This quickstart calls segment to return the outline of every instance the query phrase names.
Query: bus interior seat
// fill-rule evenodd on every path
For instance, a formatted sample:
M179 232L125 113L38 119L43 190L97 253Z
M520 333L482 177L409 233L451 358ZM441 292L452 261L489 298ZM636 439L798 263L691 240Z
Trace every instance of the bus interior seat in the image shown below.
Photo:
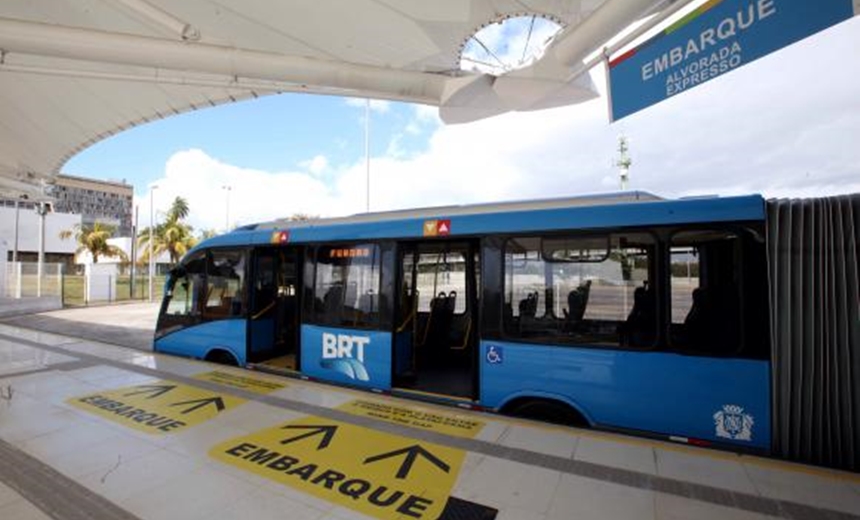
M537 312L539 293L536 291L527 294L526 298L519 301L518 308L520 318L535 318Z
M456 301L456 291L447 294L443 291L430 301L430 312L428 317L422 345L430 345L435 349L448 348L448 344Z
M372 313L376 311L376 307L377 301L376 295L372 292L369 291L359 296L357 304L357 308L362 312L367 313Z
M344 295L344 287L341 285L333 285L326 293L323 298L323 312L327 315L339 313L342 307Z
M450 291L447 297L446 304L446 312L453 315L456 307L457 291Z
M629 346L650 346L656 338L656 305L653 289L649 287L648 282L644 281L642 286L636 288L634 292L634 304L626 320L619 328L622 344Z
M684 320L680 344L692 347L701 346L706 339L707 334L706 330L710 328L706 325L709 303L709 292L703 287L698 287L692 291L692 304L688 313Z
M563 310L564 316L568 326L572 328L582 322L585 312L590 294L591 280L587 280L569 292L567 298L568 304L568 308Z
M740 338L740 325L737 312L719 312L719 309L737 309L738 302L730 290L717 291L712 288L698 287L692 293L692 304L690 310L685 318L681 338L681 345L692 351L723 352L731 352L737 349Z

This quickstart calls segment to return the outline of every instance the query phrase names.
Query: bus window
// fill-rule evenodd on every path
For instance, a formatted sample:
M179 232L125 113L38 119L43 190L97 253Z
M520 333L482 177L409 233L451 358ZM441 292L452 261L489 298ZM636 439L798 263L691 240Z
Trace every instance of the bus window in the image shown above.
M673 347L685 353L721 356L739 355L744 351L755 357L759 351L766 350L766 298L765 293L766 275L763 246L746 233L723 230L695 230L675 233L672 237L670 251L670 335Z
M535 318L546 318L547 287L545 273L546 265L540 253L540 238L521 238L509 241L505 256L506 296L505 305L506 313L510 318L519 320L517 324L519 328L528 328L528 321Z
M204 319L209 320L215 320L242 316L245 309L244 301L245 289L244 283L245 271L245 255L244 251L226 250L214 250L211 254L207 267L207 287L203 313Z
M622 346L639 348L650 347L655 343L657 326L655 290L650 285L654 238L644 232L580 237L533 237L510 239L505 246L505 281L504 328L507 335L539 342L553 342L578 345Z
M206 256L204 252L200 252L187 259L180 265L171 271L162 309L158 319L156 337L159 338L170 333L198 323L200 318L202 306L202 299L205 294L205 266Z
M318 324L350 328L373 328L379 325L380 289L380 256L379 247L374 244L352 244L344 245L318 247L316 253L316 266L314 280L314 304L312 321Z
M203 293L205 264L205 253L200 253L187 260L184 264L174 271L171 277L166 297L166 315L175 317L192 316L200 315L201 306L200 297Z
M439 251L422 251L418 253L418 260L416 286L416 291L419 295L418 312L430 313L435 298L438 303L440 295L446 297L449 304L453 304L453 314L462 315L466 312L467 307L466 288L466 259L463 252L443 250Z

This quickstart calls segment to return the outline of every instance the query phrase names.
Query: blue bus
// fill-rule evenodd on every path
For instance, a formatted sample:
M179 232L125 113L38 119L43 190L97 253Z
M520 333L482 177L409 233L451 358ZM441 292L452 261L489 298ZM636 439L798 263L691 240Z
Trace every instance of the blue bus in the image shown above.
M830 308L802 291L826 285L800 257L818 258L836 239L852 240L855 278L858 227L831 233L813 233L819 245L798 247L813 221L839 220L830 206L847 207L859 220L858 197L794 201L766 201L760 196L664 200L641 191L588 197L400 211L300 222L281 220L245 226L203 242L187 254L168 279L153 346L157 351L399 395L566 424L626 432L845 467L856 464L856 454L823 455L816 442L833 451L831 438L808 442L826 414L839 411L817 397L811 405L803 394L820 379L840 395L860 397L854 375L832 368L817 374L810 356L827 358L830 345L800 349L807 306ZM858 361L856 280L831 278L827 283L848 286L847 313L832 309L833 316L850 330L841 343ZM845 419L827 435L857 436Z

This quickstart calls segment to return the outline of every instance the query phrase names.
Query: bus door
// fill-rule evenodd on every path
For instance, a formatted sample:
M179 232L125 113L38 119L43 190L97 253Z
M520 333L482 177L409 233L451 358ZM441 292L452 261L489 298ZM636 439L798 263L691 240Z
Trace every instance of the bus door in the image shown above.
M478 241L437 242L401 243L399 247L398 277L400 290L397 299L394 341L394 388L473 400L477 398L476 354L478 315L477 289L478 285Z
M248 359L258 368L278 370L298 370L299 309L301 250L297 247L268 247L255 250L254 267L251 288L252 311L249 315L249 344Z

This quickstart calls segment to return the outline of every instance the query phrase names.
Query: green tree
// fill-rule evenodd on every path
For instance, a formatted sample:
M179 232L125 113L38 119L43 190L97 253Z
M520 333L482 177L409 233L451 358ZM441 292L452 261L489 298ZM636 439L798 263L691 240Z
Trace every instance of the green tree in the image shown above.
M188 215L190 210L187 201L181 197L176 197L166 215L165 221L155 226L153 230L152 244L150 244L150 228L145 228L140 231L137 238L142 255L142 262L148 262L151 255L158 256L167 251L172 264L176 264L183 255L197 244L197 240L193 234L193 227L183 221Z
M94 263L97 263L100 256L107 257L119 257L123 262L127 262L128 258L125 252L121 249L108 243L108 239L111 238L116 228L100 222L96 222L92 225L77 224L70 230L65 230L60 232L59 237L64 240L73 237L78 245L76 253L87 251L91 254Z

